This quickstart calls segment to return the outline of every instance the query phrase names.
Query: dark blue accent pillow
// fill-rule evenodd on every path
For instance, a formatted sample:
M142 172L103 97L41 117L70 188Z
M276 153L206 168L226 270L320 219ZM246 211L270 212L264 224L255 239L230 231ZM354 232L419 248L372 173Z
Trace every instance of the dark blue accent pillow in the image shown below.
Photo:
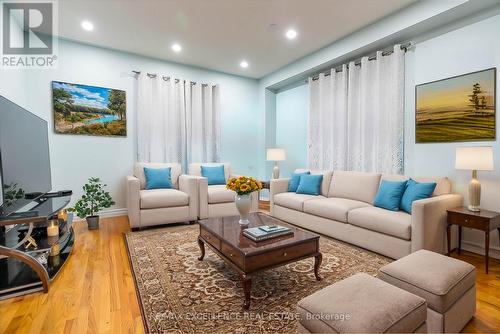
M412 179L407 181L407 186L402 198L400 206L401 209L410 214L411 214L412 210L412 204L414 201L431 197L431 196L435 189L437 184L435 183L419 183Z
M310 174L310 171L306 171L306 172L293 173L290 181L289 182L288 188L288 192L296 192L299 185L300 180L300 176L306 174Z
M320 193L323 176L322 174L316 175L304 174L300 176L300 178L299 185L298 185L296 193L300 194L319 195Z
M406 189L407 181L392 181L382 180L377 194L374 201L374 206L382 208L393 211L400 211L400 206L401 200Z
M201 169L201 175L206 178L207 178L208 182L208 185L217 185L226 184L224 168L224 165L216 166L203 166L202 164Z
M163 168L150 168L144 167L144 173L146 182L145 185L145 189L149 190L152 189L172 189L171 171L171 167Z

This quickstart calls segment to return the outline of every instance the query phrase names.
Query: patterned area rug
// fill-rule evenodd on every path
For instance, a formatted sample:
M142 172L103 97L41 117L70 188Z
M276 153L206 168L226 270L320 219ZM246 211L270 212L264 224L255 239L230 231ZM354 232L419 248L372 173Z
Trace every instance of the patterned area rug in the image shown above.
M159 229L127 233L126 241L146 330L151 333L292 333L297 331L296 305L299 300L335 282L359 272L375 275L379 268L391 261L387 258L338 241L321 237L320 248L324 258L319 272L324 279L319 282L315 280L313 270L314 258L307 259L259 274L252 282L251 306L249 311L242 311L243 291L238 275L207 247L205 259L199 262L197 258L200 253L197 241L199 229L197 225L167 227Z

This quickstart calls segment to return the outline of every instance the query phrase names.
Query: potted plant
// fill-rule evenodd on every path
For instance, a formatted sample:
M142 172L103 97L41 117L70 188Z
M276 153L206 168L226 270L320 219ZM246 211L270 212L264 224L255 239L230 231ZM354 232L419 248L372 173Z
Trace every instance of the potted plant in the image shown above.
M240 176L231 178L227 181L226 188L235 192L236 191L235 202L237 209L240 214L239 225L245 226L249 224L248 216L251 208L251 193L262 189L262 183L252 177Z
M95 177L91 177L83 187L84 193L80 199L76 202L74 207L69 208L68 211L75 212L79 218L85 218L87 222L89 230L99 229L99 217L96 213L115 204L108 192L103 189L107 184L102 184L99 178Z

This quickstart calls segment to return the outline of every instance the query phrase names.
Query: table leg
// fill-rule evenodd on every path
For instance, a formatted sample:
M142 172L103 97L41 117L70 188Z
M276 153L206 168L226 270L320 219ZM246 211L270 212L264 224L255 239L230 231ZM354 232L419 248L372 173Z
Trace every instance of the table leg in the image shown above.
M197 258L199 259L197 260L202 261L205 255L205 248L203 240L200 238L198 238L198 243L201 253L200 257Z
M320 252L319 254L315 256L314 272L316 280L319 281L322 279L320 275L319 274L319 268L322 262L322 255Z
M251 282L251 277L244 277L242 280L243 284L244 294L244 302L243 307L245 310L249 309L250 305L251 290L252 280Z
M447 254L449 257L451 250L451 224L447 224Z
M461 252L461 247L462 231L462 226L459 225L458 228L458 252L459 256Z
M489 240L489 236L490 232L488 231L487 231L485 233L485 268L486 274L488 274L489 256L489 244L490 244Z

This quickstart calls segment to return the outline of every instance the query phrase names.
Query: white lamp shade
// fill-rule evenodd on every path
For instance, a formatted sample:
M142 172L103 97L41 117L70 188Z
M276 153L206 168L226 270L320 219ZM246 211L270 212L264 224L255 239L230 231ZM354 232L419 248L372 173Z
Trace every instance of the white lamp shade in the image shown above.
M491 171L494 169L493 156L493 150L491 146L486 146L482 147L456 147L456 159L455 168L463 170L480 170Z
M267 161L284 161L285 159L285 153L284 149L274 148L269 148L271 149L267 149Z

